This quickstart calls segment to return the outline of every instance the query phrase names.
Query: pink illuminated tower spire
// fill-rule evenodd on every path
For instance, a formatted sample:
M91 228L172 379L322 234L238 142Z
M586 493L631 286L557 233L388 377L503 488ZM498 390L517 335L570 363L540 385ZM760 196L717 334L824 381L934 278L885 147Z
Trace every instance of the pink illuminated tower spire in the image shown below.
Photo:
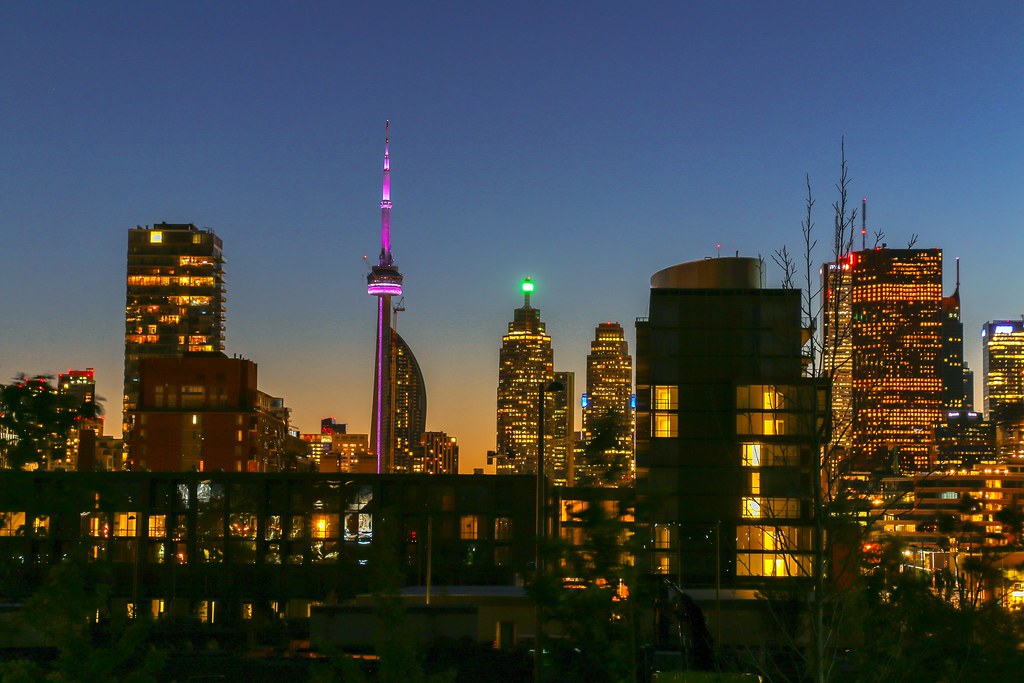
M393 405L395 376L394 367L394 335L391 322L391 297L402 295L402 276L394 265L391 249L390 218L391 207L390 190L389 121L386 128L381 207L382 212L381 235L381 250L378 265L372 267L367 277L367 293L378 298L377 334L370 436L370 450L377 460L377 473L386 473L394 470L395 439L394 434L394 412Z
M384 266L390 266L393 262L391 254L390 225L390 213L392 204L390 198L390 170L389 147L389 121L386 121L385 144L383 167L382 198L381 205L382 214L381 233L381 249L379 265Z

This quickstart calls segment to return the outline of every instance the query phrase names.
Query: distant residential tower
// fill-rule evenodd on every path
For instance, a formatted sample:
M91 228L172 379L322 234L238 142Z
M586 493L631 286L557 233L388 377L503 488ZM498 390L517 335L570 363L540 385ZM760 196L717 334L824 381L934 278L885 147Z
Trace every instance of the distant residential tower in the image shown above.
M180 357L187 352L219 352L225 348L225 295L222 242L211 230L198 228L191 224L158 223L148 227L128 230L124 392L123 398L126 430L128 413L139 403L139 362L145 358Z

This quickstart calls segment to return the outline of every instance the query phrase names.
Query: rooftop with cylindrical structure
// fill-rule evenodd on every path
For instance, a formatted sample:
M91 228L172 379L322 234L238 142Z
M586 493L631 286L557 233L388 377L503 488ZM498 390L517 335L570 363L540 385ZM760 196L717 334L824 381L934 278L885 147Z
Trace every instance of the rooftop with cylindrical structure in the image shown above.
M651 277L651 288L656 289L760 289L762 285L762 262L759 258L745 257L724 257L707 259L679 264L659 271Z

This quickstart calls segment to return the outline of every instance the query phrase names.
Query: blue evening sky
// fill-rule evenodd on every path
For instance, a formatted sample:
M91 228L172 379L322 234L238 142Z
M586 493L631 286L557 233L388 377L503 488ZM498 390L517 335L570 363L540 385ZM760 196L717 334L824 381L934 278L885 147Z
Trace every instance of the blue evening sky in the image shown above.
M398 324L426 373L429 427L460 437L464 472L478 465L494 442L498 347L526 274L538 283L534 298L553 338L556 369L576 371L577 392L583 391L585 359L597 322L617 319L627 328L632 350L633 320L646 314L649 275L663 267L717 253L769 257L781 245L799 246L805 174L812 176L820 241L828 243L841 137L845 136L854 200L869 197L869 229L883 229L890 246L903 246L916 232L919 245L944 248L947 291L953 290L953 258L960 256L967 356L981 383L980 325L1024 314L1021 223L1024 210L1024 4L1017 2L728 2L467 2L203 2L7 2L0 8L0 377L95 367L112 434L120 421L126 231L138 224L189 222L213 228L224 240L228 285L227 350L258 362L261 389L285 398L301 431L316 431L320 417L332 415L358 432L369 429L375 305L365 292L364 256L379 249L379 195L384 119L392 120L393 244L406 284L406 309Z

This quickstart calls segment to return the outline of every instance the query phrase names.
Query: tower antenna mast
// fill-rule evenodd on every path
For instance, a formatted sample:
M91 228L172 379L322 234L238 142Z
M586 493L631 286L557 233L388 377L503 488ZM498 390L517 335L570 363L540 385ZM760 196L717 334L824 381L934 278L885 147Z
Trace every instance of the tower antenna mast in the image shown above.
M861 232L862 240L862 250L866 250L866 216L867 198L862 198L862 228Z

